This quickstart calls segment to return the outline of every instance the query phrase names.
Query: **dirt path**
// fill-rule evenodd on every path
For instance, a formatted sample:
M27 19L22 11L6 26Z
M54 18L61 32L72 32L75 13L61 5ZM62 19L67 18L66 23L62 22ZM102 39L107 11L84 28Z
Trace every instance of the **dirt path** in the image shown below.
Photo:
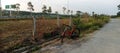
M70 51L66 51L63 53L120 53L120 19L111 19L111 22L101 29L101 30L94 34L95 35L91 38L93 39L91 39L85 43L84 43L79 47Z

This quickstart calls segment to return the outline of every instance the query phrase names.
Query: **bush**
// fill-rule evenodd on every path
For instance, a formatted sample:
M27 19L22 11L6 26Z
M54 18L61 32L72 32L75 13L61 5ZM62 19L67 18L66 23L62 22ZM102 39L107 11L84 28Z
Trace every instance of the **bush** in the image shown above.
M95 18L90 17L88 18L77 18L73 19L73 24L77 26L77 28L78 28L82 31L86 31L90 29L91 30L96 30L102 27L103 27L103 25L109 22L110 18L109 17L104 15L101 15Z

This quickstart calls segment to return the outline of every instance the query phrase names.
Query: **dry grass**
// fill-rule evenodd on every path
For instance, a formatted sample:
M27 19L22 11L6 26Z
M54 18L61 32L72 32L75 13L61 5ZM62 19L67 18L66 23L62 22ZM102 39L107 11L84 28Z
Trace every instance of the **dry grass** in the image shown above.
M7 21L0 21L0 49L1 47L0 51L4 51L2 50L9 49L11 47L13 47L19 44L22 44L23 43L25 39L30 39L30 36L32 36L32 28L33 28L32 24L33 26L32 19L31 20L29 19L27 20L21 20ZM52 31L56 28L57 28L57 20L55 19L38 19L37 22L37 38L40 39L41 39L41 38L43 34L43 33L47 32L51 32ZM61 19L60 22L62 24L68 24L69 22L69 20L67 19Z

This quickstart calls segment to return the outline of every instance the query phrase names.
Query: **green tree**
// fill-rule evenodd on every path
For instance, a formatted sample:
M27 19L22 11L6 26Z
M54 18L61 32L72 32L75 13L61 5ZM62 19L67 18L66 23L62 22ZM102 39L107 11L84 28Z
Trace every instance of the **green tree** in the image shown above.
M50 6L47 11L48 11L49 14L53 13L52 12L52 8Z
M0 6L0 16L2 16L2 7ZM0 1L0 5L1 5L1 0Z
M118 7L118 10L120 10L120 5L116 6Z
M63 14L65 14L66 8L67 7L63 7Z
M32 7L34 7L31 2L29 2L27 3L28 7L28 10L30 10L31 14L32 17L32 11L34 11L34 8Z
M71 10L71 16L73 14L73 10Z
M43 5L42 10L43 13L47 13L47 6L45 5Z
M67 12L68 16L70 14L70 10L68 10Z
M76 17L80 17L82 12L80 11L76 11Z
M0 7L0 16L2 16L2 7Z
M117 16L120 16L120 12L119 13L118 11Z
M120 11L117 13L117 16L120 16ZM119 11L120 9L120 5L117 6L118 8Z
M93 19L95 16L95 12L92 12Z

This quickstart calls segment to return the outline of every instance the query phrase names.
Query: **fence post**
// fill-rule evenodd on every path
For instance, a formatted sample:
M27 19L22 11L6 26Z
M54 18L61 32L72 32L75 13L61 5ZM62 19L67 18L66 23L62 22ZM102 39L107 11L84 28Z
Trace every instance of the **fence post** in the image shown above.
M58 12L57 13L57 24L59 28L60 26L60 18Z
M34 15L33 17L33 40L35 40L36 30L36 19Z
M69 26L72 26L72 15L73 11L71 11L70 19Z

